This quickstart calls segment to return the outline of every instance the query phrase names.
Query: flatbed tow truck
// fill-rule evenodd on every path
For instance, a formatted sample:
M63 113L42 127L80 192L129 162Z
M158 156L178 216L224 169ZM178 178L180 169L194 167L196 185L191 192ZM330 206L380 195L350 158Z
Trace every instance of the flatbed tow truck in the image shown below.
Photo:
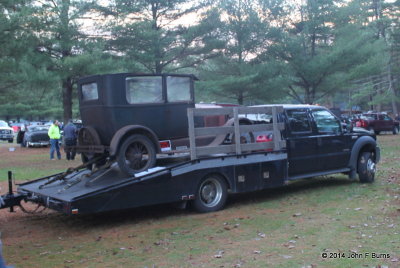
M9 193L1 196L0 208L11 208L21 205L22 201L31 202L67 214L77 214L94 213L167 203L181 202L183 204L190 202L198 212L209 212L223 209L229 193L241 193L282 186L293 180L336 173L347 173L351 179L358 173L361 182L373 182L375 172L375 165L379 160L379 149L372 135L364 133L347 133L341 130L334 135L343 137L348 136L345 140L352 141L335 156L345 161L346 165L326 166L325 162L319 166L325 169L302 171L290 170L289 165L301 165L302 161L314 161L313 156L321 160L325 158L321 155L308 155L301 157L293 151L292 145L297 151L302 149L302 144L307 147L315 146L308 139L314 139L315 135L290 136L290 122L284 116L290 116L290 109L299 109L299 107L286 107L278 105L266 105L261 107L235 107L212 109L188 109L188 117L190 146L185 153L180 152L170 157L158 157L156 166L145 171L129 176L123 175L115 161L109 161L103 166L91 170L86 168L97 160L93 159L78 167L69 169L65 172L26 182L18 185L17 193L13 193L11 185L11 177L9 173ZM194 120L195 116L222 115L232 116L235 122L234 126L206 127L195 127ZM230 144L220 144L212 143L208 146L196 146L196 137L204 135L213 135L217 138L234 133ZM258 122L251 125L239 125L239 118L243 115L267 114L271 114L271 120ZM241 142L242 135L268 132L274 136L270 142L257 142L253 139L246 143ZM325 137L316 138L316 145L326 142ZM311 114L312 108L323 109L319 107L305 106ZM318 162L312 162L311 166L318 167ZM336 139L335 149L340 145ZM325 150L330 146L325 143ZM295 143L300 139L301 143Z

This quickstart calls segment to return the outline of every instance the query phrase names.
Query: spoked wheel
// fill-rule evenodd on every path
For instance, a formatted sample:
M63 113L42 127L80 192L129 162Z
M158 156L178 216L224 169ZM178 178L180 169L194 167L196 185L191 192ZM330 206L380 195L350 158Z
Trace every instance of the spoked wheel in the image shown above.
M371 152L362 152L358 160L358 173L359 179L361 183L372 183L374 180L376 169L375 157L373 153Z
M100 137L95 129L89 126L81 128L78 134L78 146L93 145L101 145ZM95 153L81 153L81 157L82 163L86 164L88 162L94 158L96 158L102 155L103 154ZM99 167L105 164L106 162L106 155L103 156L105 157L95 163L86 166L90 170L92 170L94 166Z
M152 142L147 137L143 135L138 134L129 137L123 142L118 152L117 157L117 161L121 171L128 175L132 175L139 172L144 171L154 166L156 162L156 151L154 146Z
M198 187L197 192L196 198L193 202L194 207L197 211L202 212L211 212L216 211L222 209L226 202L227 196L227 185L225 181L221 176L212 174L206 177L201 181Z

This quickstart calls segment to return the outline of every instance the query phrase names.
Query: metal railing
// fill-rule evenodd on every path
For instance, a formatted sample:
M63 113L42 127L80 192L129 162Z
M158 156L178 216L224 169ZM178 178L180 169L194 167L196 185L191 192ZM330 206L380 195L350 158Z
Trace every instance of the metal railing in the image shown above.
M231 153L240 154L255 151L279 151L286 147L286 141L281 139L281 132L284 128L284 124L278 121L278 114L283 112L283 107L278 105L268 105L257 107L238 107L216 108L192 108L188 109L189 136L191 160L197 159L202 156L216 154L227 154ZM228 123L222 126L204 127L195 127L195 116L226 116L232 119ZM272 133L273 138L271 142L256 142L255 139L251 142L241 143L241 135L254 132L267 133ZM241 118L245 118L248 114L265 114L270 115L271 121L254 124L240 124ZM216 135L215 141L206 146L196 146L196 138L207 135ZM220 143L227 135L231 135L233 141L229 144Z

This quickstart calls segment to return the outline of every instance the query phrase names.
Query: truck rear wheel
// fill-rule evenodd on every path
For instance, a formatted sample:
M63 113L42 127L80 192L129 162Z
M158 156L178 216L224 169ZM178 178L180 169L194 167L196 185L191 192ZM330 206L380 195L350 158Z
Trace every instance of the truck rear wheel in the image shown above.
M223 208L226 202L227 196L227 185L225 181L221 176L213 174L206 177L202 179L197 189L196 195L196 199L193 201L193 205L196 210L200 212L211 212L219 210Z
M395 126L393 128L393 135L397 135L399 132L399 127Z
M130 176L136 173L144 171L154 166L156 162L156 151L155 147L148 137L143 135L137 134L129 137L123 142L118 151L117 155L117 159L118 165L121 171L125 174Z
M358 162L358 173L359 179L361 183L372 183L374 180L376 169L376 165L373 153L371 152L362 152L359 157Z

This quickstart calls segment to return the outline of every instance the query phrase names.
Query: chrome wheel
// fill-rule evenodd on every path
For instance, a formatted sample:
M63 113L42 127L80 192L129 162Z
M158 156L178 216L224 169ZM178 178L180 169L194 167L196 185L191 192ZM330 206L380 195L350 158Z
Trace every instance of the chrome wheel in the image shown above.
M195 200L192 202L196 210L200 212L209 212L216 211L223 208L225 204L227 197L227 184L224 178L216 174L212 174L207 176L201 180L197 189L197 194Z
M207 179L201 184L200 189L200 198L204 205L204 206L208 207L212 207L219 203L221 199L222 195L222 188L220 183L214 178L210 178L208 179Z

